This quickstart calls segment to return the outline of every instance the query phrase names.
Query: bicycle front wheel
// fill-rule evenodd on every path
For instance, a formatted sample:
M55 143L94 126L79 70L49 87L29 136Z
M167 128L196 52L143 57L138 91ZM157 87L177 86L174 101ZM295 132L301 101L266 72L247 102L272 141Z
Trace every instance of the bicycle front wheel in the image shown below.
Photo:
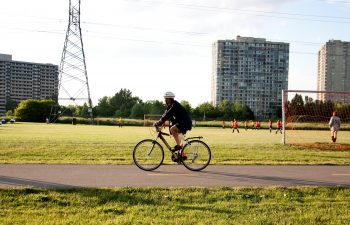
M140 169L148 171L154 170L158 168L162 163L164 159L164 152L162 147L157 141L149 139L145 139L147 140L140 141L135 147L133 151L133 158L134 162Z
M192 140L187 143L183 148L182 153L182 162L185 167L190 170L194 171L198 171L202 170L208 166L210 162L211 158L211 151L208 145L202 141L198 140Z

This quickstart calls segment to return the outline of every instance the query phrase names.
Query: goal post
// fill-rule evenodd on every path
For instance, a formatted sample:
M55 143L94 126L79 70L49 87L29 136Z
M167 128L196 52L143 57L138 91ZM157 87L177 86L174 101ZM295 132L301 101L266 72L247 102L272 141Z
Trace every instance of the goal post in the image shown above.
M144 126L152 126L154 122L158 121L161 117L163 115L155 114L144 114Z
M350 144L350 92L313 91L307 90L282 90L282 128L283 132L282 139L282 144L297 144L330 143L330 131L328 123L332 114L336 110L341 120L341 128L339 133L342 137L338 140L346 144Z

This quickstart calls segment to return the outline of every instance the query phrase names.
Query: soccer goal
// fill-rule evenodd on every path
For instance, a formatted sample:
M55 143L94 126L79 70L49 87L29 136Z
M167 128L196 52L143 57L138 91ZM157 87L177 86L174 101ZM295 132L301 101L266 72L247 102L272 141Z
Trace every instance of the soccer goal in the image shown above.
M341 120L341 127L338 136L339 143L345 144L350 148L350 92L339 92L317 91L295 90L282 90L282 126L283 132L282 143L287 144L313 147L314 146L328 146L331 142L331 138L329 124L328 124L333 112L336 111Z
M144 126L152 126L154 122L158 121L162 116L163 115L153 114L144 114Z

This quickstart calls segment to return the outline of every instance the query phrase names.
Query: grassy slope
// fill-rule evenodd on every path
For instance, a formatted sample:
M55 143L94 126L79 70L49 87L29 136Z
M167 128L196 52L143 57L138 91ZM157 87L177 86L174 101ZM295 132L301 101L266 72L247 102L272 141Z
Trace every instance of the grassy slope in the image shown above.
M17 123L0 126L0 163L60 163L95 164L132 164L132 150L136 143L145 138L152 138L154 134L150 128L140 127L127 127L119 128L115 126L102 126L50 124ZM242 128L240 134L234 133L229 129L213 128L195 128L187 135L192 136L202 135L211 148L213 155L212 164L327 164L350 165L350 151L340 151L309 149L281 145L281 134L270 133L266 130L253 131L249 130L245 132ZM329 131L301 131L294 136L299 140L309 141L316 138L322 142L328 141ZM341 132L338 139L342 143L350 143L350 132ZM166 149L166 163L171 163L169 154ZM174 139L166 138L173 145Z
M350 224L350 189L337 187L331 188L322 187L318 188L309 187L289 188L276 188L245 188L241 189L233 188L219 188L215 189L197 188L180 189L140 188L92 189L48 190L42 189L0 189L0 224Z

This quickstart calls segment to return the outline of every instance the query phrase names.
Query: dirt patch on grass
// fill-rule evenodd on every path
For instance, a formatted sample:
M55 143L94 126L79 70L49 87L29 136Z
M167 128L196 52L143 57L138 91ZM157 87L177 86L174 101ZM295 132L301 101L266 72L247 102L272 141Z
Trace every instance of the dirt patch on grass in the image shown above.
M350 144L334 143L318 142L314 142L316 143L293 143L288 145L292 146L296 146L300 147L316 149L323 150L328 150L345 151L350 151Z

